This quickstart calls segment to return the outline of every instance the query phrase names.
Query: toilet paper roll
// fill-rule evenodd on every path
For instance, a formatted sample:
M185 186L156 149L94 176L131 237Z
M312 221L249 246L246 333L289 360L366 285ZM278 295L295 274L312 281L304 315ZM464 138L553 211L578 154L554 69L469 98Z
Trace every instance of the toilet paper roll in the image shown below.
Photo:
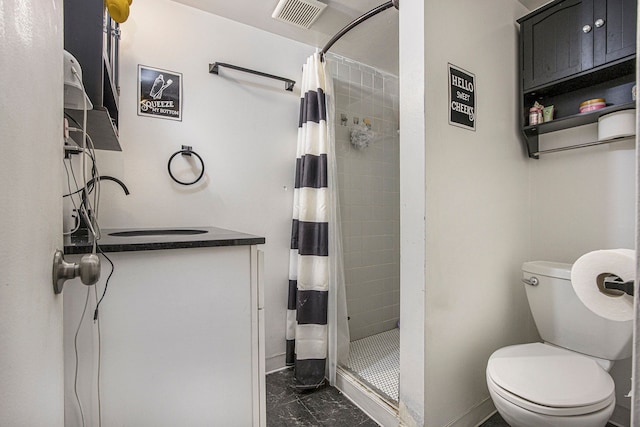
M603 141L635 135L635 109L628 109L601 116L598 120L598 141Z
M601 250L590 252L582 256L573 264L571 272L571 281L575 292L584 305L595 314L607 319L617 321L628 321L633 319L634 309L634 302L633 297L618 291L605 290L603 283L605 278L611 276L617 276L624 281L635 280L635 251L627 249L617 249L615 250Z

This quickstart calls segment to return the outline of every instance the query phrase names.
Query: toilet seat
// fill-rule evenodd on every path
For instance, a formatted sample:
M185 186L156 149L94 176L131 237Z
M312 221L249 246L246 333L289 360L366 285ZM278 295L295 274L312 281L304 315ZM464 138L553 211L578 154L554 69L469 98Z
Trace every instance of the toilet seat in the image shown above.
M554 416L571 416L587 414L601 410L615 402L615 394L614 383L610 375L593 360L589 358L565 349L542 343L533 343L506 347L498 350L491 355L487 367L487 382L492 391L507 401L522 408L536 413Z

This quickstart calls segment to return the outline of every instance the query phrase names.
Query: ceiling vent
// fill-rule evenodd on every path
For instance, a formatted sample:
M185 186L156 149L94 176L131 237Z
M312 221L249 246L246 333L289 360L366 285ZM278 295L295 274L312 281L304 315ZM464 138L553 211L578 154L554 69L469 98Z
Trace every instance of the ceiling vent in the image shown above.
M308 29L315 22L327 5L315 0L280 0L275 9L272 15L273 18L281 21L289 23L302 28Z

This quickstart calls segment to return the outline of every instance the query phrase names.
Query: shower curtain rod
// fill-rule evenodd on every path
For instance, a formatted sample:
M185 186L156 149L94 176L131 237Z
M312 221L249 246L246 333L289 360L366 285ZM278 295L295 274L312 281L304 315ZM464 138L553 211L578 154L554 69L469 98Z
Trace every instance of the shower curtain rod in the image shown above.
M336 42L343 36L352 29L361 23L383 11L392 7L399 9L399 0L391 0L367 12L354 20L347 25L335 35L331 38L329 42L324 46L320 53L323 58L326 53L333 45Z

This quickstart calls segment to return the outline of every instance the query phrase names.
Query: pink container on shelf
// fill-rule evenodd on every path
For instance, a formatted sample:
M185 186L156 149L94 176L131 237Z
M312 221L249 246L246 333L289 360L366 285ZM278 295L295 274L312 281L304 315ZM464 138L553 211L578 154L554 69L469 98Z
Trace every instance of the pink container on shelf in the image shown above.
M583 113L598 110L603 108L607 106L606 105L605 99L601 98L594 98L596 99L591 99L583 102L580 104L579 109L580 113Z

